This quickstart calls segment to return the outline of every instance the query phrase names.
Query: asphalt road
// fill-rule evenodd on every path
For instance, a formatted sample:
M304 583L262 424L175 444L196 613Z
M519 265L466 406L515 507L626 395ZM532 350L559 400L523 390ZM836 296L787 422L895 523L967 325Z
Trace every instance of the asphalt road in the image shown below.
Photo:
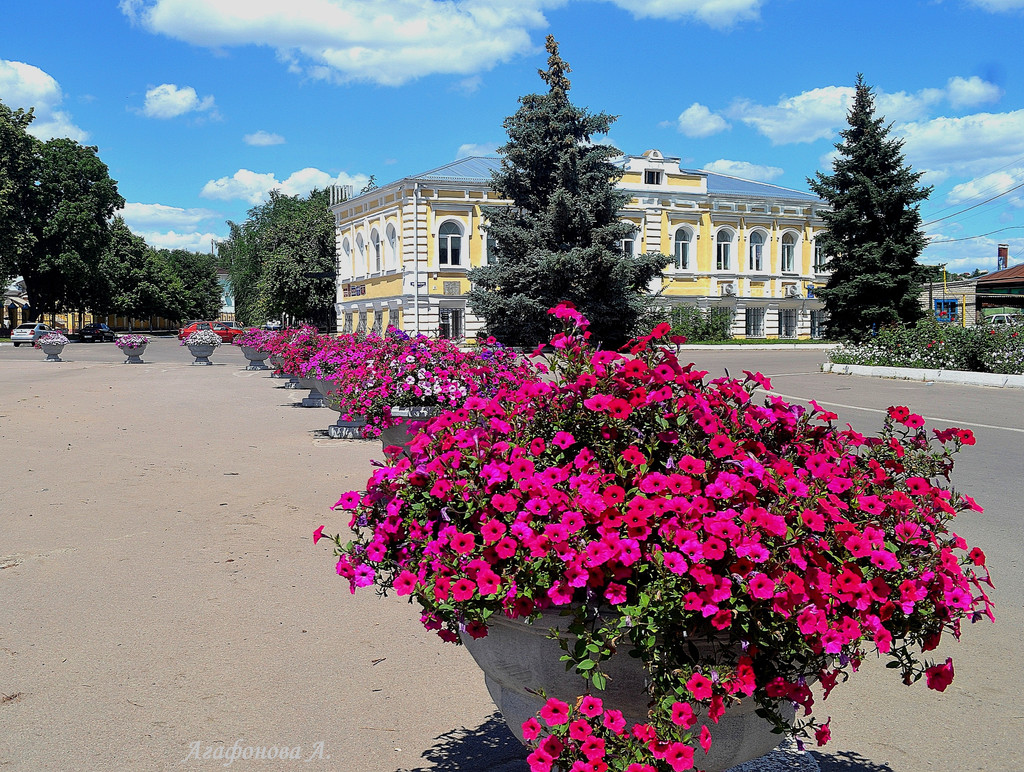
M333 573L329 552L309 537L320 523L339 531L346 523L328 509L342 491L362 487L380 447L370 442L329 440L324 430L336 414L294 406L304 393L286 390L262 373L245 372L239 350L220 346L209 368L190 367L188 352L171 338L151 342L142 366L126 366L114 344L70 344L61 364L45 363L39 350L0 346L0 768L15 770L144 770L224 768L224 761L200 758L207 748L300 748L293 766L349 772L521 772L521 752L494 714L479 673L465 652L423 632L408 604L367 594L351 595ZM879 428L886 406L904 403L935 425L973 428L979 443L960 454L954 481L983 504L987 512L962 517L957 531L987 551L996 586L997 623L969 626L960 643L946 643L936 655L955 657L957 678L944 693L906 686L874 661L818 707L832 720L833 741L816 756L825 772L913 772L1024 770L1024 686L1021 504L1024 499L1024 392L890 381L820 374L821 350L686 352L713 375L753 368L771 376L775 392L795 400L814 398L865 433ZM278 768L282 762L238 760L233 769Z

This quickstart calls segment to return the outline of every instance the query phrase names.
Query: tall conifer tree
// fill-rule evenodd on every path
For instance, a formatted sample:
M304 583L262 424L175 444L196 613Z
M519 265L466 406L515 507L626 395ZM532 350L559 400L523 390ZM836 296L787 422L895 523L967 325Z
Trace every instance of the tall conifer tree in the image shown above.
M818 237L818 243L827 256L831 275L826 287L817 291L828 313L827 334L832 338L861 340L885 325L917 322L924 314L919 302L920 276L916 260L926 244L918 204L929 196L932 187L918 187L921 174L905 164L901 139L889 137L891 126L875 115L874 96L859 74L854 101L848 116L849 127L841 132L842 141L834 145L838 151L831 176L819 172L807 181L812 191L829 203L831 210L822 214L827 230Z
M634 232L634 226L618 220L618 212L630 197L614 187L623 171L611 161L622 154L613 147L592 143L593 136L607 133L615 117L575 107L568 99L570 66L559 57L557 41L547 36L548 69L538 71L549 92L522 96L519 110L503 122L510 140L498 150L503 157L500 170L493 173L492 186L499 195L512 201L511 207L486 207L489 264L469 273L474 286L468 297L474 312L485 319L487 331L506 344L530 346L547 340L555 325L546 311L561 301L572 301L591 322L592 337L607 347L621 344L634 332L649 282L660 274L670 258L657 254L624 256L620 243Z

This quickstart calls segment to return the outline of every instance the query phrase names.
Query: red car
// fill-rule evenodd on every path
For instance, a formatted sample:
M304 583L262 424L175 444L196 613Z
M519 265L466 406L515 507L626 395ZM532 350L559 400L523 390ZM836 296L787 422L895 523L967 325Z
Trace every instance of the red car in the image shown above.
M243 331L229 322L208 321L197 321L187 325L180 330L177 336L179 340L183 339L195 332L201 330L211 330L219 336L222 342L228 344L232 343L235 338L243 333Z

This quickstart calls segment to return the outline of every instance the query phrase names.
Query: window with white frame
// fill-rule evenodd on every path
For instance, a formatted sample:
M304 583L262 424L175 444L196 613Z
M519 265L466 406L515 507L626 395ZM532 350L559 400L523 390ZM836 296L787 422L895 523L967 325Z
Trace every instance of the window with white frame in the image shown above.
M341 248L342 252L342 259L344 262L344 268L346 275L352 271L351 254L351 245L349 240L347 237L343 239Z
M749 307L745 309L745 336L748 338L761 338L765 337L765 307Z
M783 235L781 243L781 271L784 273L792 273L796 272L796 236L790 232Z
M825 310L810 310L810 335L812 339L820 339L824 337L825 317Z
M662 172L657 170L645 170L644 175L644 183L647 185L662 185Z
M683 271L690 269L690 256L691 232L686 227L682 227L676 230L673 242L673 253L675 260L675 266L676 270Z
M438 337L444 339L459 339L463 338L465 334L464 327L465 313L463 309L457 308L439 308L439 326Z
M621 251L624 256L631 257L635 255L636 245L636 241L635 236L632 235L621 240Z
M457 223L450 221L446 221L440 227L438 234L438 261L439 265L461 266L461 249L462 231Z
M716 238L716 270L721 271L727 271L731 270L731 249L733 238L733 232L727 228L723 228L718 231Z
M375 228L371 233L370 239L371 243L371 248L374 260L375 272L380 273L383 269L383 263L382 246L379 233Z
M763 232L759 231L752 231L749 236L749 245L748 250L749 254L748 265L748 270L761 273L764 269L764 256L765 236Z
M357 234L355 242L356 244L356 257L358 264L358 266L355 271L356 275L366 272L367 268L366 260L365 243L362 234Z
M496 250L496 239L488 232L484 230L484 236L486 259L488 265L494 265L498 263L499 257Z
M397 231L394 225L389 223L385 232L388 245L389 257L388 266L394 268L400 264L398 257Z

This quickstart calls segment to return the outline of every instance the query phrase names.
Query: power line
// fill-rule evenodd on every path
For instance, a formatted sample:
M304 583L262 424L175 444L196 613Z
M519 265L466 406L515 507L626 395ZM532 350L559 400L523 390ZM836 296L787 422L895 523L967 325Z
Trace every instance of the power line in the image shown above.
M1024 187L1024 181L1012 187L1005 191L959 211L930 221L922 224L922 228L934 224L952 218L971 210L979 207L1016 190Z
M1022 229L1024 226L1008 226L1003 228L1002 228L978 235L953 239L944 239L940 241L934 241L933 239L929 239L929 246L939 246L944 244L977 239L1007 230L1014 229Z

